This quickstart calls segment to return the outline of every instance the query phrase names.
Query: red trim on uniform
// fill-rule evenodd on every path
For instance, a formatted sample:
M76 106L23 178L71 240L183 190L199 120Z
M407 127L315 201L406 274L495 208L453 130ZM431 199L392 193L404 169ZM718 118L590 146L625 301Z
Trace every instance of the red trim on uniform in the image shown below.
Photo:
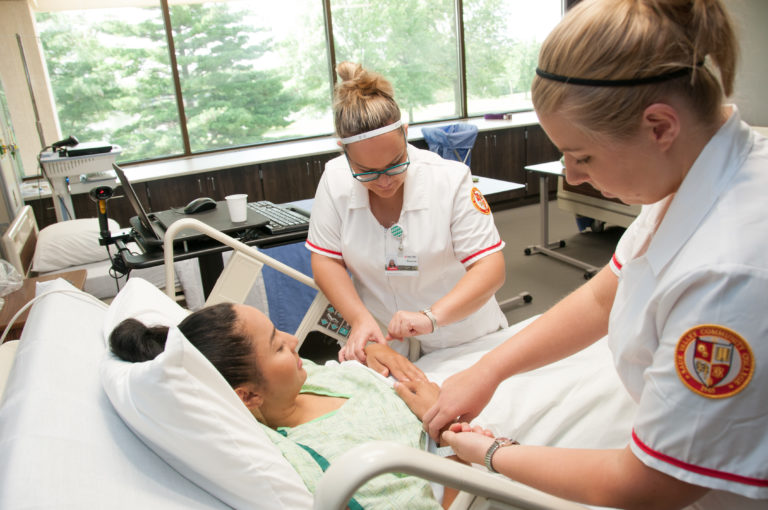
M469 260L490 250L492 250L498 247L502 244L502 240L499 241L499 242L491 246L468 256L460 261L463 264Z
M619 261L616 255L616 253L614 253L611 260L612 262L618 270L621 270L623 266Z
M639 447L646 453L658 459L675 466L698 474L734 482L761 487L768 487L768 480L747 477L690 464L656 451L652 449L641 441L633 429L632 436L635 443Z
M342 256L342 252L337 252L330 250L322 248L316 245L315 245L308 240L304 242L310 247L319 251L338 256Z

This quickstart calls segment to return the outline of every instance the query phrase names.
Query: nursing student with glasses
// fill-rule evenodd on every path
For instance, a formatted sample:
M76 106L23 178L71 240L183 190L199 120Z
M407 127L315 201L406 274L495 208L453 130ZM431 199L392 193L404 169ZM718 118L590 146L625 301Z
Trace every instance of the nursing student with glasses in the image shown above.
M340 79L334 91L334 122L343 155L327 163L316 193L306 246L310 251L314 278L323 293L351 326L348 342L339 351L339 361L357 359L376 369L399 378L414 379L420 375L404 372L396 360L367 359L363 348L370 342L387 343L400 353L407 353L407 343L399 340L415 336L420 342L423 353L469 341L508 325L494 295L504 282L505 270L501 240L486 200L473 185L469 168L460 162L445 160L430 151L419 149L407 143L407 125L403 123L391 84L385 78L354 63L344 62L336 67Z

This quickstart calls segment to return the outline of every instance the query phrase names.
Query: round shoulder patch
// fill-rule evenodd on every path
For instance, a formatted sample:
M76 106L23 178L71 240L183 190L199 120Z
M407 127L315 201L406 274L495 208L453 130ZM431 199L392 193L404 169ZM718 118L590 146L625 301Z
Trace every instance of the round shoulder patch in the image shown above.
M491 211L489 205L484 197L480 191L477 187L473 187L471 191L471 199L473 204L482 214L489 215Z
M685 385L694 392L707 398L724 398L732 396L744 389L751 380L754 370L754 360L752 351L747 341L734 331L719 325L698 325L685 332L678 341L675 353L675 363L677 374Z

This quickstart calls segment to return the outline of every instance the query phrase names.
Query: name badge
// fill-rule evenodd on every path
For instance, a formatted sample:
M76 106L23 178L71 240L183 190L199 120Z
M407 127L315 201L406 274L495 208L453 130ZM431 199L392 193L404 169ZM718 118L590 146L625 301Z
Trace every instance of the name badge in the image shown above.
M418 255L402 255L398 253L392 253L387 256L385 262L385 272L390 276L418 276Z
M418 275L418 255L407 252L405 248L405 240L406 234L404 229L400 224L395 224L388 229L386 236L384 269L387 276L414 276Z

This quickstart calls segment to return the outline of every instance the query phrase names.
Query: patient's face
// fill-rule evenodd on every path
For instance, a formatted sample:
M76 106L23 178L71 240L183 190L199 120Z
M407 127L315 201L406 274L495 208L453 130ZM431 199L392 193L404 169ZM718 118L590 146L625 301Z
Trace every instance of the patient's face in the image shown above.
M277 330L268 318L256 308L243 305L236 305L237 314L252 340L259 369L262 375L263 384L260 390L266 402L276 399L289 401L295 399L306 379L307 375L302 366L302 362L296 351L298 340L293 335Z

